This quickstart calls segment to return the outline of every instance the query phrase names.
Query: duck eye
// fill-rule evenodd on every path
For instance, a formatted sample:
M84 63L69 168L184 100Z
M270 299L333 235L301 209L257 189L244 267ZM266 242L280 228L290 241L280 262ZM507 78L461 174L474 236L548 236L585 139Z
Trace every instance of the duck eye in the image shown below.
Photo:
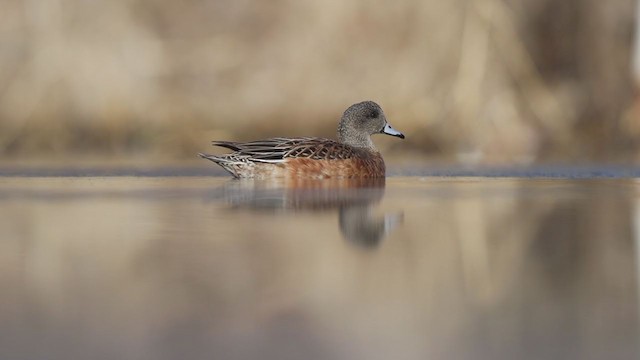
M367 115L368 118L377 118L380 114L379 110L377 109L372 109Z

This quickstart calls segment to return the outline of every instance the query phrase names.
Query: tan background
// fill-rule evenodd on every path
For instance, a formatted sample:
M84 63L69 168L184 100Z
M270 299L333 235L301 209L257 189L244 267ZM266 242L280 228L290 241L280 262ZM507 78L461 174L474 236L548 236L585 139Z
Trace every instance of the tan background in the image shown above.
M544 0L394 1L266 1L251 0L189 1L143 0L112 1L62 0L4 0L0 14L0 154L2 159L106 157L120 159L134 156L192 160L195 152L207 150L211 139L247 140L260 137L305 135L334 136L337 119L348 105L368 98L380 102L392 124L409 136L406 140L376 139L387 156L458 162L524 164L539 161L635 161L640 137L640 121L634 108L633 53L635 3L631 0L583 0L557 1Z

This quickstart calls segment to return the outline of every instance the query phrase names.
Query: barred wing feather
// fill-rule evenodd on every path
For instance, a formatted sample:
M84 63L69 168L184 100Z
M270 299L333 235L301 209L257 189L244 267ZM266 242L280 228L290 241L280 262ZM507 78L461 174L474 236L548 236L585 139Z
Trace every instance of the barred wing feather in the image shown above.
M213 145L227 148L236 152L235 154L246 158L251 161L266 162L277 162L289 158L306 158L320 160L327 160L348 159L354 157L354 148L336 141L327 139L307 137L308 138L273 138L262 140L240 143L241 142L214 141Z

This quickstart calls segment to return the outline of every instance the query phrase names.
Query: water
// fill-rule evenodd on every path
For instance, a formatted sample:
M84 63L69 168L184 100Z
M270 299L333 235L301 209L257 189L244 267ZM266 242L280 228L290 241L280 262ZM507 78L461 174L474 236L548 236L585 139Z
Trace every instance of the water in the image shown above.
M549 359L630 359L639 357L638 240L640 233L640 182L632 179L553 179L429 177L392 177L383 182L244 182L215 177L0 177L0 359Z

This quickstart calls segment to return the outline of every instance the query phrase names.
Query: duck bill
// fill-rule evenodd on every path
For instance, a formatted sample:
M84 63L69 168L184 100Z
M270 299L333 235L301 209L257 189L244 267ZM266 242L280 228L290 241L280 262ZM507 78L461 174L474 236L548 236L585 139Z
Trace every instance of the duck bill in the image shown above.
M406 138L405 137L402 133L398 131L393 128L388 124L386 124L382 130L381 133L382 133L393 136L398 137L402 139Z

